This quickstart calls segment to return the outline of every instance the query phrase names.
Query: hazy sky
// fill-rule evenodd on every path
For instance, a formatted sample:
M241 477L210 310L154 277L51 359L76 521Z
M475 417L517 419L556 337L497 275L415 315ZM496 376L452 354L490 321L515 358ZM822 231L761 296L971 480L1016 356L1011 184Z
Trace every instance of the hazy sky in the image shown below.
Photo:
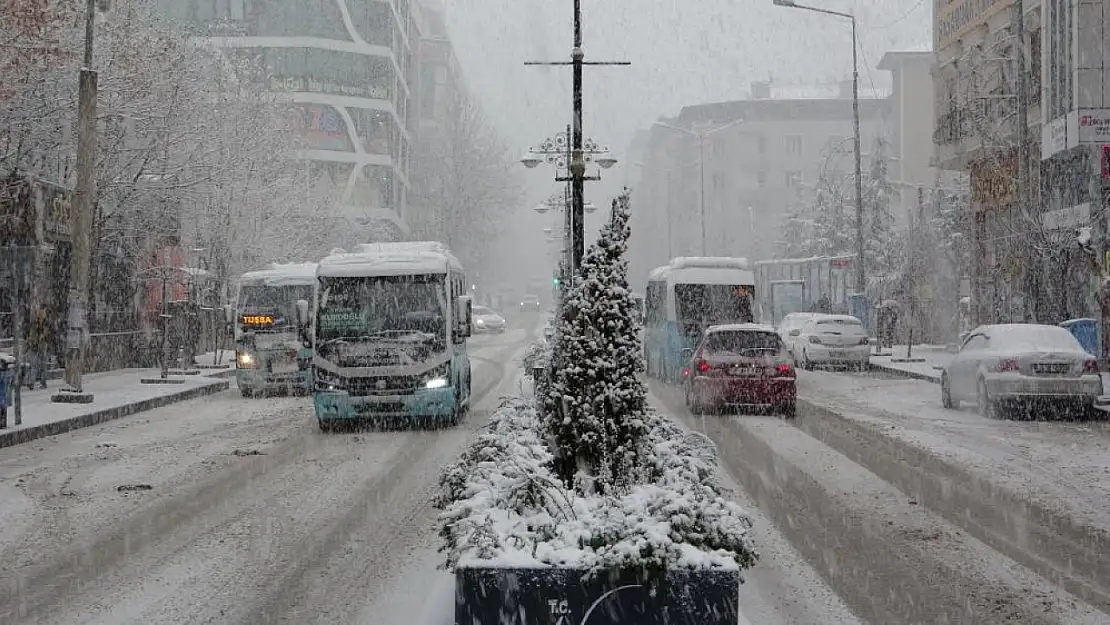
M773 6L772 0L582 0L586 60L630 60L633 66L586 68L584 83L585 133L613 149L618 160L637 129L648 126L659 115L674 115L685 105L742 98L753 80L773 79L776 84L797 85L835 82L851 76L851 29L849 21L801 10ZM445 0L449 28L468 85L510 145L522 152L569 123L571 73L569 68L524 67L525 60L568 60L572 43L572 0ZM889 75L874 68L886 51L928 49L931 41L931 3L926 0L809 0L811 5L857 14L862 45L861 84L889 85ZM603 183L587 185L587 194L603 206L625 178L620 165L605 174ZM522 174L534 201L556 189L550 168L541 167ZM514 228L528 236L551 224L552 218L521 210L510 219Z

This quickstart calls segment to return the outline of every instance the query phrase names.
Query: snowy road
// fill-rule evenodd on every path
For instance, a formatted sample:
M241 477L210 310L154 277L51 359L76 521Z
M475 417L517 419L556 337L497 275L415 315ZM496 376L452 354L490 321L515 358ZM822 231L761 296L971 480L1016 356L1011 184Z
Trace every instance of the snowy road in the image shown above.
M0 451L0 559L7 574L0 587L0 623L311 623L388 622L364 614L408 565L408 553L427 547L434 538L429 498L441 465L454 458L471 432L482 423L512 382L511 360L537 328L531 327L473 340L475 406L463 427L441 431L367 432L324 436L316 429L309 400L302 398L241 399L232 391L91 428Z
M828 604L847 623L849 609L867 623L983 623L1106 624L1110 618L962 531L867 470L792 424L776 417L742 415L692 416L683 406L679 389L653 382L651 389L659 404L690 427L704 432L716 443L726 469L790 544L784 557L759 563L751 576L758 594L761 576L784 575L797 579L802 587L820 588L824 579L840 598ZM787 623L837 622L824 614L816 619L802 605ZM812 418L800 406L799 423ZM777 579L767 587L780 588L786 585ZM815 596L828 597L827 591L817 589ZM809 566L821 573L817 580ZM769 564L773 572L759 570Z

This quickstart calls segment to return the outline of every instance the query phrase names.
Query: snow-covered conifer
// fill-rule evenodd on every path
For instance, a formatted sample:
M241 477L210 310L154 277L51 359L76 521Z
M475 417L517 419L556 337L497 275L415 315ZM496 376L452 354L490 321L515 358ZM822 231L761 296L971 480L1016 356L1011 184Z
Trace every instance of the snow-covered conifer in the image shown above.
M580 274L569 291L557 325L550 382L543 405L554 450L556 474L568 484L582 479L584 488L606 492L626 486L638 467L640 441L645 429L643 416L646 404L646 389L640 377L643 364L635 305L628 286L626 253L629 235L630 199L628 190L613 202L611 219L584 257Z

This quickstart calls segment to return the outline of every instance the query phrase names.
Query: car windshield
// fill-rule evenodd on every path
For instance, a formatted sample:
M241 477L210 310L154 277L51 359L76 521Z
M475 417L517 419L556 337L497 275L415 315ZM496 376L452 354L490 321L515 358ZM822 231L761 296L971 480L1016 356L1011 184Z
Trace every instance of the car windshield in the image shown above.
M443 274L370 277L320 277L320 298L317 319L317 339L325 341L338 338L388 337L402 337L416 333L427 334L437 342L446 341L446 297Z
M480 306L475 306L472 311L474 315L488 316L497 314L494 311L488 308Z
M753 331L718 331L710 334L706 337L703 352L708 355L748 355L758 352L778 352L783 344L777 335L771 332Z

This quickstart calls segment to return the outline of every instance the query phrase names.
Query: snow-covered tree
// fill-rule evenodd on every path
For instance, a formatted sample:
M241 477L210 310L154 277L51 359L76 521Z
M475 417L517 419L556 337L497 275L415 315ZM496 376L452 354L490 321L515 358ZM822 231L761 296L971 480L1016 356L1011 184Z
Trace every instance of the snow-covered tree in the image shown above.
M505 213L518 205L521 195L512 171L514 161L495 129L465 89L458 89L444 108L445 118L425 125L416 142L414 151L411 225L420 238L443 241L470 267L481 267L489 250L489 242L497 237L505 220Z
M813 253L814 241L814 231L813 206L799 198L789 210L780 225L778 239L776 243L777 256L781 258L798 258L807 256Z
M904 250L896 241L894 226L895 221L891 205L894 191L888 176L888 160L885 150L885 142L880 138L875 141L869 171L864 174L863 187L864 220L865 228L865 255L868 273L877 276L891 274L899 269Z
M635 305L628 286L626 254L629 236L630 198L627 189L612 205L611 219L584 256L580 276L575 281L562 308L554 345L553 373L544 398L547 426L555 451L555 473L568 484L578 483L583 489L609 493L627 486L639 464L640 442L645 430L646 389L640 376L644 369Z

